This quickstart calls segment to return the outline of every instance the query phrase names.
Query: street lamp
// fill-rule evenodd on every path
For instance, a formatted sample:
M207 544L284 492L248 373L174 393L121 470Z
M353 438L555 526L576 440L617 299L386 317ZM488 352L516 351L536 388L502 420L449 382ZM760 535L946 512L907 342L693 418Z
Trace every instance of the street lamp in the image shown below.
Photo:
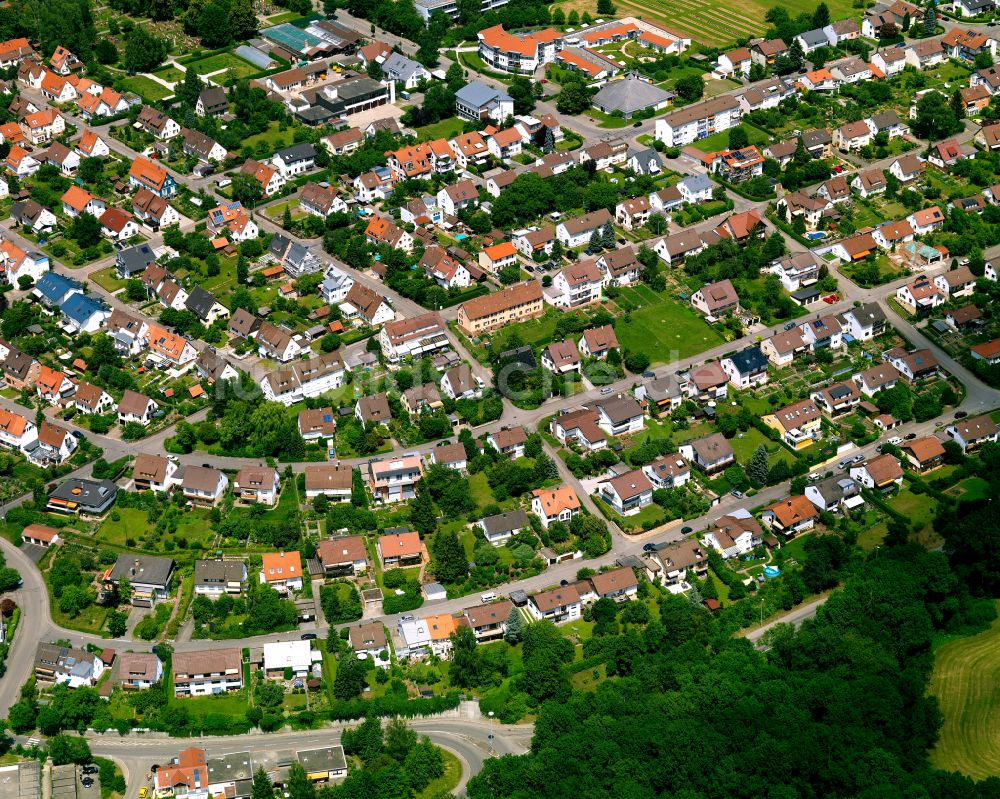
M489 730L488 739L490 743L490 754L493 755L495 754L493 727L494 711L488 711L489 723Z

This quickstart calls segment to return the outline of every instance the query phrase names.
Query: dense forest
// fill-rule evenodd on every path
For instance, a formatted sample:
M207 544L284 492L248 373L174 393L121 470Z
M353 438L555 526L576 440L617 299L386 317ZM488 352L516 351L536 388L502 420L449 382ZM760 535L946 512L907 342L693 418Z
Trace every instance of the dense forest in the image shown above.
M701 606L673 596L660 603L660 617L643 624L617 624L590 653L599 650L609 677L592 692L571 691L568 673L554 676L559 685L540 709L530 754L493 759L469 784L470 799L673 797L773 797L879 797L1000 797L1000 778L979 782L933 769L926 758L941 725L941 712L926 688L933 665L932 643L941 636L970 633L987 625L995 616L993 597L1000 595L1000 512L989 501L958 504L945 501L934 523L948 554L929 552L908 540L907 525L894 525L875 558L858 552L844 584L799 631L779 626L766 652L757 651L745 638L732 638L732 616L713 617ZM979 475L992 475L991 496L1000 490L1000 447L988 444L976 458L966 460L961 468Z

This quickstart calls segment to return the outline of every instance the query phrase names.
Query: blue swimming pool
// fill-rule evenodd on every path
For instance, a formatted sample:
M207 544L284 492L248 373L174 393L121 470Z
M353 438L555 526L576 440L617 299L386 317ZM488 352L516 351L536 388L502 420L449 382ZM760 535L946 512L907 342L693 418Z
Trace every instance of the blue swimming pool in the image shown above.
M457 234L453 237L458 241L462 241L469 237L465 234Z
M813 240L817 240L825 238L827 235L827 233L822 231L814 231L816 232L807 233L806 238Z
M770 578L774 578L780 575L780 569L776 566L766 565L763 570L765 577Z

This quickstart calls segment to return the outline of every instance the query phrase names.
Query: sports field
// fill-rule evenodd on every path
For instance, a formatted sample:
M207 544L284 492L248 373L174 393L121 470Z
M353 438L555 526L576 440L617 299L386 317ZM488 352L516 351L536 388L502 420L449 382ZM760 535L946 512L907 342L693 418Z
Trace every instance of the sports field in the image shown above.
M692 0L616 0L616 17L634 16L689 36L696 42L712 46L726 46L739 39L763 34L767 26L763 16L774 3L768 0ZM597 19L596 0L565 0L552 6L562 8L567 15L573 8L581 14L585 11ZM792 19L802 12L813 13L817 4L808 0L789 0L778 3L787 9ZM855 14L850 0L830 0L827 4L833 20Z
M931 752L931 761L936 767L949 771L957 771L978 780L991 776L1000 776L1000 693L996 690L1000 679L1000 619L987 630L977 635L949 642L936 651L929 693L937 697L944 719L938 744Z

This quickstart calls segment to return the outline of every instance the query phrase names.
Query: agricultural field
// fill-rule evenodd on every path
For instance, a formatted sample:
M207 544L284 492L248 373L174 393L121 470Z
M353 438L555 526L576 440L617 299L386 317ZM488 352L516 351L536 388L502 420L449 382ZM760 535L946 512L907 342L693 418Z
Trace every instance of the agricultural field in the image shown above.
M996 620L986 632L952 641L937 649L929 693L937 698L944 720L936 747L931 751L930 760L935 767L949 771L957 771L978 780L1000 774L1000 696L995 688L1000 677L1000 620Z
M761 0L734 0L724 3L713 0L676 0L670 3L662 3L651 0L622 0L616 3L616 17L634 16L690 36L695 42L711 46L724 46L733 44L737 39L763 35L767 27L763 17L772 4ZM567 15L571 9L582 13L586 11L596 18L596 6L592 0L567 0L551 6L562 8ZM853 14L853 6L846 0L834 0L828 4L832 20ZM803 12L812 13L816 4L798 0L782 3L792 18Z

